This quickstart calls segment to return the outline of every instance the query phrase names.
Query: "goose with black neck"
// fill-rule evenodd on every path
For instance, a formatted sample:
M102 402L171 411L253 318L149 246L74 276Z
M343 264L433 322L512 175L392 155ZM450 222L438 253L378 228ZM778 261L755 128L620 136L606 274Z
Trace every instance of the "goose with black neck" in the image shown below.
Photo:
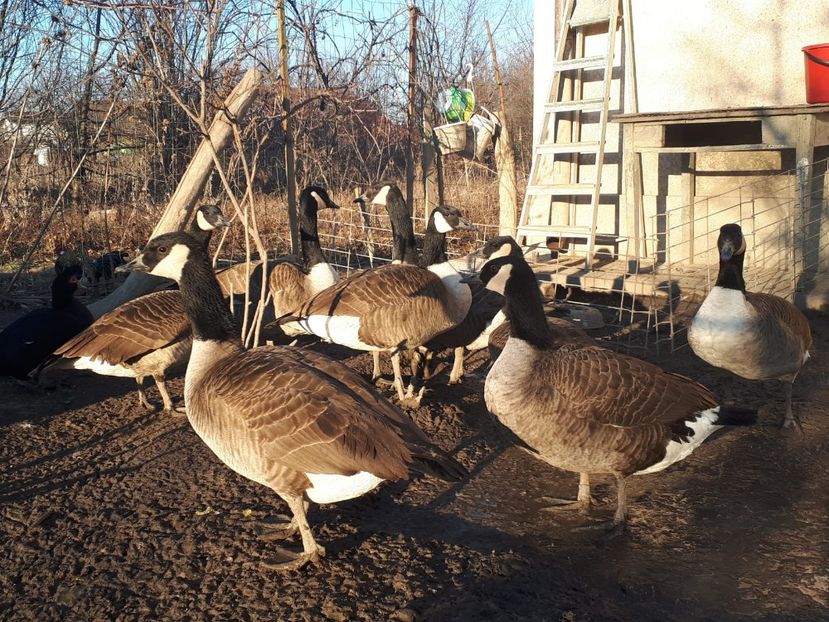
M244 351L204 250L187 235L179 233L156 237L126 268L175 279L179 283L194 336L193 350L185 376L185 400L188 419L198 436L230 469L273 490L288 504L294 516L281 535L285 537L300 533L304 552L275 567L289 570L320 559L326 551L314 539L306 514L310 502L331 503L360 496L386 480L407 479L412 473L428 473L453 481L466 475L465 468L433 445L408 417L374 392L373 388L345 365L314 352L296 348L267 346Z
M774 295L747 291L743 273L747 244L740 225L731 223L721 227L718 239L719 269L716 283L703 302L692 321L688 333L688 341L695 354L713 366L722 368L746 379L755 380L780 379L783 383L785 394L785 413L781 424L783 428L800 426L791 409L793 382L808 359L812 340L809 322L800 310L790 302Z
M432 211L426 231L420 265L387 265L357 273L315 296L290 317L282 318L282 322L298 322L303 329L331 342L359 350L391 352L395 387L400 401L406 401L400 368L400 351L418 348L433 337L461 322L468 312L471 302L471 291L448 260L445 251L446 235L449 231L473 228L454 207L440 206Z
M754 423L755 412L718 406L714 396L703 386L687 378L665 372L653 364L587 343L570 342L547 321L536 277L523 257L507 256L488 261L479 275L486 287L505 296L505 313L510 323L510 337L489 372L485 384L485 399L488 409L532 450L534 456L556 467L581 474L577 500L561 507L590 508L590 474L611 474L617 479L617 509L609 526L622 529L627 515L625 484L627 476L658 472L689 455L705 438L723 426Z
M189 357L192 340L189 322L185 314L182 296L180 291L162 291L148 294L127 302L97 319L91 326L56 350L55 354L69 360L67 364L75 369L92 371L101 375L136 378L140 405L149 410L156 409L147 398L143 388L145 376L152 376L162 399L164 412L176 412L166 386L167 375L184 365ZM217 205L209 204L199 207L189 228L190 234L205 250L209 245L213 233L217 228L231 225Z

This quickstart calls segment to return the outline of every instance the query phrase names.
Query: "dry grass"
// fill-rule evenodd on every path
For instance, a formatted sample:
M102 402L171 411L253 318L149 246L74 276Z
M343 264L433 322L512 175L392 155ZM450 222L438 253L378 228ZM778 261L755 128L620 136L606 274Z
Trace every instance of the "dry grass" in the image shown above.
M164 205L142 204L108 204L82 207L72 206L57 213L34 256L29 271L36 271L45 265L51 265L58 253L64 249L80 250L93 257L117 248L132 251L143 246L162 212ZM474 234L465 234L450 243L450 252L455 255L467 252L484 240L497 234L498 214L498 188L496 176L478 165L467 165L466 170L458 161L447 171L446 202L460 209L480 229ZM387 215L381 210L373 213L370 232L364 231L359 214L353 203L354 191L349 188L332 192L333 198L344 208L338 211L321 213L320 234L323 247L354 258L359 265L361 256L367 256L366 238L370 236L376 257L387 257L390 251L390 232ZM48 214L48 201L45 197L41 204L15 208L6 205L0 220L0 282L16 270ZM264 244L275 256L290 253L290 241L285 194L281 193L270 195L258 194L255 201L257 219ZM243 227L233 226L228 232L220 254L221 258L237 260L245 257L245 236ZM420 184L415 185L415 232L421 235L425 228L424 208ZM232 215L232 207L226 203L222 206L227 214ZM342 265L353 265L350 259Z

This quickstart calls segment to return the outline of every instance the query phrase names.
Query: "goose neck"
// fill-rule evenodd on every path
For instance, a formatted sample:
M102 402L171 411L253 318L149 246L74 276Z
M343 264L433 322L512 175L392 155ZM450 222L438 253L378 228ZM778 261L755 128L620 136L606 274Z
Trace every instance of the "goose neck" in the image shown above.
M309 194L304 193L301 198L300 221L300 244L304 262L308 268L326 261L320 245L318 234L317 210L316 205L311 204L316 200Z
M504 309L504 314L510 322L510 336L521 339L540 349L549 349L554 341L543 306L543 301L534 274L527 266L527 274L519 274L519 279L511 278L507 284L504 293L506 303Z
M446 248L446 234L439 232L430 224L425 234L423 244L423 250L420 263L421 267L426 267L447 261Z
M387 196L387 206L393 238L392 255L392 260L414 265L418 264L418 254L412 221L405 202L399 190L395 193L392 189Z
M236 341L237 337L232 315L223 301L221 289L211 268L206 255L199 261L189 261L182 267L182 277L179 284L185 309L191 323L194 339L224 341Z
M725 261L721 260L720 263L716 286L731 289L739 290L745 292L746 288L743 273L744 254L733 255L729 260Z

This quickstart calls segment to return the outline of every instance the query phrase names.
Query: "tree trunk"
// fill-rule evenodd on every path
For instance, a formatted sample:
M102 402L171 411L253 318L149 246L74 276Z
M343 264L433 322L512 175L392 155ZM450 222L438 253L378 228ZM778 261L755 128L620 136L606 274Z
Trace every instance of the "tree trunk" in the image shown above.
M180 230L189 218L210 176L213 166L213 153L220 153L233 138L233 127L230 119L238 120L245 114L257 96L263 77L257 69L249 69L245 75L224 102L223 110L218 113L198 148L153 232L151 238L164 233ZM151 291L163 281L146 273L130 273L125 282L108 296L88 306L90 311L96 318L128 301Z

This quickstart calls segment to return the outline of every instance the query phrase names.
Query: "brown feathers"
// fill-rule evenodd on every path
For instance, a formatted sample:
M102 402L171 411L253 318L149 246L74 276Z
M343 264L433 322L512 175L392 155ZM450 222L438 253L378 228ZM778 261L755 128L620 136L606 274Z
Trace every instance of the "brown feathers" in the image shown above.
M55 354L68 358L87 357L114 365L133 362L141 356L189 337L190 323L184 310L180 291L164 291L146 295L131 301L105 314L84 331L58 349Z

